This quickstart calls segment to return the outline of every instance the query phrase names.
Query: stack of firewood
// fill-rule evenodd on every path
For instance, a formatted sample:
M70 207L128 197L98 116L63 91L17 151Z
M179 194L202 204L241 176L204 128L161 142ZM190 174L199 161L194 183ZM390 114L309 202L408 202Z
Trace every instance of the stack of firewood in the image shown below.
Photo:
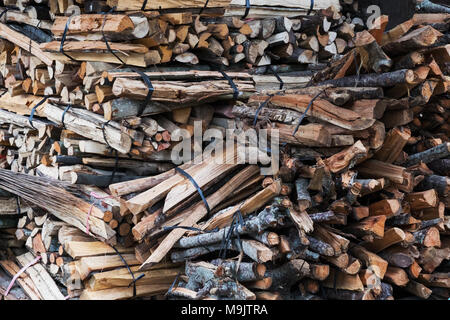
M2 93L0 105L0 295L8 298L50 299L164 299L349 299L354 300L449 299L450 221L448 213L450 182L449 15L444 13L422 13L386 32L388 18L381 15L367 31L363 22L339 12L339 1L317 1L308 15L310 1L253 2L246 18L245 0L214 0L202 11L204 2L192 1L192 8L173 8L173 3L148 2L144 12L140 1L113 0L81 8L69 2L49 0L45 6L19 2L0 17ZM186 131L195 154L182 164L172 162L186 145L180 134ZM8 281L26 266L11 292L7 292ZM271 162L280 169L269 175L260 170ZM219 138L211 140L209 128L227 138L225 146ZM355 7L356 1L343 1L346 6ZM260 140L267 133L267 146Z
M255 66L267 66L272 62L283 61L314 64L320 59L325 59L348 50L347 45L354 34L354 25L345 21L341 14L339 0L327 0L315 3L310 16L302 9L309 1L292 1L289 11L299 8L294 17L281 13L269 12L278 8L271 6L259 7L257 3L252 5L247 16L240 15L232 5L229 9L236 12L223 16L212 15L207 13L198 14L198 9L174 13L147 11L136 12L132 4L114 7L115 12L98 10L80 12L80 8L71 16L58 16L53 13L51 7L39 6L39 15L35 13L36 7L31 6L29 10L21 10L1 8L2 16L1 35L26 51L31 47L32 55L40 59L41 64L51 66L53 60L58 61L59 68L53 70L53 74L39 74L38 81L47 78L41 87L49 86L49 81L55 76L69 78L70 70L79 69L78 75L82 80L87 69L79 66L84 61L104 63L95 65L96 71L109 69L108 63L142 67L174 61L185 64L196 65L203 62L223 66L232 66L240 63ZM162 9L170 8L170 4L163 4ZM267 16L257 14L259 10L265 12ZM34 75L29 75L34 82ZM214 2L207 5L214 6Z
M195 120L202 119L204 128L217 125L211 122L216 110L210 103L223 104L225 111L235 98L244 102L255 92L273 88L294 89L310 84L314 70L322 69L329 58L347 52L353 45L354 25L341 16L339 0L315 1L312 9L309 1L275 3L263 1L253 2L248 12L243 1L214 1L202 10L203 2L182 3L183 8L173 11L174 3L154 3L146 5L145 11L138 11L138 3L113 1L104 5L79 7L69 2L48 2L40 5L18 1L0 9L0 27L2 64L0 82L5 90L0 93L2 132L2 168L34 175L43 175L62 180L105 187L109 184L165 171L171 167L171 150L177 142L172 141L172 134L182 128L193 134ZM215 69L226 69L226 75Z

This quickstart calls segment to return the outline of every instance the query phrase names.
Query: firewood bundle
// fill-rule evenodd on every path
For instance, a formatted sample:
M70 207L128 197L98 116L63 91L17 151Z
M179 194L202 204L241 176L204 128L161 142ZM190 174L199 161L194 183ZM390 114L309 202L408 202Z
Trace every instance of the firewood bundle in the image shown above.
M307 64L316 64L319 58L324 59L345 51L347 42L353 36L353 25L342 25L339 2L327 0L315 4L313 8L316 15L308 15L303 11L297 11L294 18L288 18L282 11L278 14L272 5L259 7L259 3L254 3L245 20L239 13L239 6L230 6L232 13L222 16L195 13L191 11L168 13L151 11L133 12L128 8L119 5L113 8L121 12L111 13L80 12L71 16L56 16L51 7L39 6L42 13L38 18L31 18L31 12L1 8L2 18L1 32L2 36L27 51L31 47L32 54L39 58L44 65L51 65L54 60L63 66L67 78L73 69L79 69L81 61L102 62L95 71L111 69L111 64L125 64L129 66L147 67L172 61L192 65L204 63L230 67L239 64L255 66L269 66L273 60L278 63L283 61ZM291 2L289 10L303 7L307 1ZM77 75L83 80L85 70L82 66ZM267 12L267 17L254 17L261 16L258 12ZM60 73L53 69L54 76ZM29 30L32 37L27 36ZM54 78L52 74L47 80Z
M449 271L450 249L450 183L449 16L444 13L418 13L411 19L387 31L388 17L380 16L369 29L351 13L340 12L340 1L306 1L252 1L249 9L242 0L213 0L204 8L204 1L172 2L149 2L113 0L79 7L72 2L48 1L44 6L20 1L0 10L0 70L1 74L0 115L0 297L7 299L157 299L320 300L449 299ZM26 268L9 291L9 282L22 268ZM355 8L357 1L342 1L344 8Z
M318 61L348 50L347 46L354 34L352 25L343 25L339 1L328 0L312 3L306 1L282 3L259 1L246 8L243 1L212 1L205 9L203 2L193 1L180 4L157 2L140 9L140 3L115 1L81 7L69 2L49 2L39 5L27 2L7 3L0 10L0 25L2 66L0 83L5 90L1 92L0 102L3 109L12 112L1 114L9 131L5 136L3 154L8 154L6 166L17 172L36 173L36 168L42 163L46 168L39 170L57 179L62 175L55 169L48 170L49 164L84 165L91 154L114 157L111 148L119 152L121 158L129 157L139 162L131 162L121 159L116 168L136 167L143 160L168 161L167 153L155 154L172 148L171 134L179 128L192 131L192 118L210 117L212 108L208 103L226 103L235 98L245 100L257 91L273 87L298 88L310 82L314 70L324 67ZM71 132L69 138L50 124L41 123L43 117ZM21 147L26 140L33 150L33 144L39 145L39 150L31 155ZM201 112L191 114L191 107L200 103L206 104ZM111 158L103 160L93 159L103 162L102 168L111 169ZM176 110L168 120L161 113ZM41 117L33 121L17 115ZM146 170L139 171L132 176L146 175ZM215 70L228 68L226 74ZM15 141L6 142L13 134ZM105 186L105 182L95 182L99 186ZM92 172L92 168L77 168ZM81 142L83 137L93 141ZM105 175L104 171L92 175ZM193 64L196 70L189 70ZM243 69L254 68L249 72Z
M302 15L296 20L277 15L245 21L235 16L221 16L199 15L190 9L175 13L147 12L129 13L118 6L119 14L97 14L90 12L68 17L59 15L65 8L39 6L39 10L32 7L4 8L2 12L2 76L1 82L6 90L1 93L4 155L3 167L30 174L44 174L54 178L104 187L111 183L159 172L169 168L166 163L143 164L143 160L165 162L170 160L170 150L174 145L170 136L180 128L193 132L192 121L201 118L207 128L215 109L209 104L218 102L225 105L234 99L245 100L257 91L280 86L285 89L298 88L310 83L314 69L324 67L317 63L319 57L327 58L338 52L333 49L323 56L321 52L340 43L344 50L354 34L351 24L341 34L337 30L342 22L335 2L329 0L327 8L320 2L315 4L313 15ZM228 50L199 60L192 52L179 53L202 62L193 71L182 65L190 61L180 60L173 54L179 46L186 46L192 36L195 41L188 50L209 52L209 42L225 48L228 41ZM170 56L152 64L175 62L179 65L155 67L137 70L133 66L148 66L129 62L135 57L144 57L151 52L159 57L164 52ZM235 61L225 64L227 52L231 52L246 61L243 65ZM239 68L225 74L215 70L218 65ZM146 52L127 52L133 46L141 46ZM114 168L120 170L111 181L107 178ZM77 45L88 46L76 52L70 49ZM257 13L276 9L262 6ZM57 49L55 54L46 50L53 46ZM251 71L241 70L242 67L254 67ZM163 114L173 110L170 118ZM274 62L286 64L271 65L272 57ZM103 47L99 52L96 48L97 44ZM120 159L114 160L116 150ZM191 109L200 103L204 106ZM65 129L55 128L54 123Z

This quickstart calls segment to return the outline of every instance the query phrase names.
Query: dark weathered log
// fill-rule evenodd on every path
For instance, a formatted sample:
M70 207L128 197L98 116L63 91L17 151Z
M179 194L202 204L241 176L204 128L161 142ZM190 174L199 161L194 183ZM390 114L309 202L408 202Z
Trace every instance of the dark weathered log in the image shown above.
M132 100L127 98L118 98L107 102L102 105L104 112L104 118L107 120L116 120L134 116L138 114L141 109L143 109L142 116L158 114L174 110L186 106L180 105L175 105L165 104L155 101L150 102L149 104L145 106L143 101Z
M217 266L227 269L225 274L233 274L237 275L237 280L241 282L245 282L259 280L263 278L266 271L265 265L261 264L244 262L238 263L237 261L216 259L210 262ZM236 270L237 266L240 269Z
M395 69L410 69L415 67L423 63L425 59L424 55L421 52L415 51L414 52L407 54L404 56L398 58L395 63Z
M449 176L450 174L450 159L437 159L427 163L427 166L437 174L444 176Z
M412 280L411 279L405 287L405 290L410 293L413 294L418 297L424 299L428 299L432 292L433 291L422 284Z
M381 292L379 296L378 295L377 300L394 300L393 293L393 288L391 285L384 282L381 282Z
M364 291L358 291L342 290L338 290L331 288L323 288L325 296L327 299L338 300L375 300L370 292Z
M18 222L18 218L12 217L0 217L0 229L5 229L14 228L16 227Z
M420 0L418 1L417 2L417 9L429 13L449 13L450 15L450 8L446 6L434 3L432 1L428 0Z
M307 237L309 241L310 242L309 247L312 251L316 252L324 256L333 256L335 253L333 247L327 243L317 239L311 236L307 236Z
M280 109L274 108L268 108L264 107L260 109L258 116L258 120L268 119L272 121L276 121L291 124L300 118L301 114L298 112L291 110ZM256 115L258 108L254 108L243 105L234 105L232 111L233 115L242 118L247 118L254 119Z
M309 263L305 261L300 259L296 259L286 263L280 267L266 272L266 276L269 276L272 280L271 290L286 290L292 286L292 284L304 277L310 275L310 267Z
M186 260L192 260L209 253L221 250L223 246L219 244L214 244L214 245L192 248L181 251L173 251L170 256L171 260L174 262L182 262ZM234 246L230 246L229 245L228 250L235 251L239 251Z
M405 268L409 267L414 261L414 258L411 253L407 248L401 248L403 247L396 245L398 246L393 246L379 253L381 257L383 257L387 262L388 260L389 264L396 267Z
M237 228L233 229L233 235L236 236L237 234L242 235L249 233L260 233L264 230L270 227L275 227L278 223L282 216L281 215L277 207L272 207L269 209L265 209L256 216L246 219L243 224L240 224ZM177 244L177 247L184 248L188 248L208 245L220 242L224 239L229 232L231 227L226 227L217 232L202 234L195 236L181 238Z
M378 73L384 72L388 71L391 67L393 63L391 59L385 54L373 36L367 31L364 31L357 34L355 41L355 45L364 66L368 70L372 70Z
M335 213L332 211L325 211L327 212L322 212L311 214L309 215L312 221L316 223L324 222L328 222L333 221L336 217Z
M212 264L204 262L192 263L190 262L186 264L185 273L189 278L189 282L187 283L186 288L195 291L197 291L196 298L200 298L210 294L219 296L227 296L236 299L252 299L248 296L252 294L254 300L254 294L251 293L245 288L231 279L221 276L217 272L218 267L217 267Z
M437 191L440 196L444 197L450 194L450 178L443 176L433 175L429 175L431 176L426 176L422 181L420 185L421 190L426 190L433 189Z
M349 76L338 79L328 80L320 83L317 85L331 85L335 87L349 87L353 86L368 87L390 87L399 84L411 83L414 79L414 73L412 70L404 69L391 72L379 74L365 74L358 76Z
M440 249L432 247L428 247L430 248L425 248L420 251L420 255L418 261L420 265L426 273L431 273L446 259L450 258L450 248L444 248Z
M117 161L117 168L125 170L129 170L135 174L135 176L144 176L153 175L166 172L175 167L171 163L157 162L151 162L137 161L129 159L124 159L122 158ZM112 158L82 158L82 163L91 167L108 168L116 168L116 160Z
M409 282L409 279L407 273L401 268L390 266L389 266L385 275L384 280L388 282L397 286L403 287L404 286Z
M420 162L428 163L438 159L444 158L449 156L450 154L450 142L448 142L439 145L423 152L415 154L409 156L406 165L408 166L412 166Z

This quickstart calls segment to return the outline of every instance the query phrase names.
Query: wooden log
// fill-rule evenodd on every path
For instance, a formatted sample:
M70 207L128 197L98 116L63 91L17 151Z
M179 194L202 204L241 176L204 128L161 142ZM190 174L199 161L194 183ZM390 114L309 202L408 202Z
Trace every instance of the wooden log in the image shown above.
M131 19L126 15L110 15L90 14L88 15L81 15L73 17L67 29L67 34L72 34L88 32L98 32L102 31L107 32L116 32L118 33L128 31L135 28ZM51 29L52 33L57 36L61 36L63 33L69 17L56 17Z
M134 297L133 296L133 288L124 287L115 288L95 291L88 289L83 290L79 300L120 300ZM171 284L155 284L153 285L136 285L136 296L140 297L141 296L156 295L165 293L169 288Z
M404 248L399 245L395 245L391 247L386 249L381 252L380 251L380 256L384 258L387 262L388 261L390 266L402 268L406 268L410 266L414 261L414 258L411 252L406 248Z
M255 240L243 240L242 243L242 249L245 255L252 259L254 261L258 263L263 263L274 260L274 253L272 250L261 243Z
M192 194L196 191L195 187L188 181L181 175L176 175L165 181L159 185L127 201L127 206L129 210L135 214L141 212L155 203L168 194L164 211L166 211L178 203L178 202L184 198L173 198L173 204L169 205L173 192L171 194L171 189L176 185L185 182L180 186L185 192L185 198ZM203 186L210 181L211 177L203 176L203 182L199 181L200 175L207 172L214 172L211 170L215 170L217 176L232 169L237 164L225 164L227 163L236 163L236 161L231 159L237 157L236 152L227 152L227 158L222 154L215 156L217 161L205 162L190 168L186 170L197 182L201 186ZM223 164L215 164L214 162L221 163L225 163ZM223 160L219 160L220 156ZM180 190L179 188L173 190Z
M366 176L374 178L385 178L395 183L402 184L406 181L404 176L405 172L405 168L376 160L368 160L363 163L359 165L356 169L362 176Z
M427 163L439 159L447 157L450 155L450 143L448 142L444 143L420 153L414 154L408 157L407 164L407 166L411 166L421 162Z
M64 297L58 287L49 274L41 264L37 263L32 266L25 271L30 277L35 284L39 293L43 299L48 300L64 300ZM35 259L31 253L25 253L25 254L18 256L17 259L20 265L24 266L32 262Z
M307 179L297 179L295 182L296 189L297 195L297 204L299 207L300 211L303 211L310 207L312 202L311 198L307 189L309 182Z
M352 218L357 221L368 217L369 215L369 208L367 207L356 207L352 208Z
M383 238L384 234L384 226L386 219L386 215L377 215L379 216L374 216L364 219L357 223L348 225L344 230L358 237L368 237Z
M237 273L238 281L243 282L253 281L258 280L263 278L266 271L266 268L264 264L250 263L241 263L239 264L230 260L226 260L218 259L210 262L215 265L221 266L227 270L226 272Z
M271 290L279 290L284 288L288 288L291 286L288 284L292 284L300 278L309 275L310 271L310 265L305 261L300 259L296 259L288 262L285 264L273 270L267 271L267 275L273 280L270 287Z
M174 2L156 1L153 3L147 3L143 10L151 10L168 9L201 8L205 4L200 1L195 0L189 1L179 4L181 3ZM142 10L142 2L135 0L131 1L113 0L107 0L107 5L110 7L116 7L116 11L127 11ZM230 2L229 0L214 0L207 6L210 8L219 8L228 6Z
M407 69L403 69L395 71L379 74L364 74L359 76L349 76L338 79L329 80L325 81L319 83L319 85L330 85L334 87L349 87L353 86L370 87L390 87L398 84L411 83L414 81L414 71Z
M95 291L115 288L120 290L121 287L128 287L128 285L133 279L127 268L122 268L104 272L100 272L92 275L87 283L87 288ZM144 274L143 278L139 282L139 286L159 284L169 286L173 281L179 272L179 268L170 268L166 269L154 269L140 274ZM138 272L138 267L136 266L130 268L132 272Z
M319 240L320 240L328 244L332 247L334 251L334 255L336 256L346 252L348 248L349 244L349 240L329 230L322 226L318 225L316 225L314 231L312 235Z
M211 230L217 227L223 227L231 224L234 213L238 210L240 210L243 216L261 207L276 196L280 194L281 190L281 184L279 180L276 180L270 185L250 198L246 200L243 204L236 206L231 207L220 214L213 217L205 223L202 227L203 230Z
M440 249L432 247L422 249L420 252L419 261L420 265L426 273L431 273L441 264L443 260L448 258L450 254L450 250L448 248L444 248Z
M412 279L417 279L422 270L422 269L415 260L412 265L407 269L407 272Z
M422 182L421 183L421 188L424 189L433 189L441 196L445 197L448 193L449 191L450 181L448 177L441 176L435 175L429 175L431 176L426 176Z
M409 280L407 273L401 268L389 266L387 269L384 279L387 282L397 286L402 287L406 286L408 284Z
M418 281L425 284L427 286L449 288L450 284L449 282L448 273L438 273L436 272L432 274L420 274L419 277Z
M406 128L392 128L387 135L383 145L380 150L377 151L374 156L374 159L384 162L389 163L393 163L398 157L407 143L409 138L411 137L411 131Z
M178 229L172 231L146 261L141 267L141 270L144 270L150 266L162 260L163 258L176 242L182 237L185 232L183 229ZM223 188L218 190L220 191L211 196L207 200L209 205L213 207L215 202L217 204L221 202L234 188L234 184L238 184L242 183L250 177L253 176L257 168L253 167L249 167L240 174L231 179L228 184L225 184ZM185 219L181 225L190 226L196 223L207 213L203 203L199 203L193 210L189 218ZM133 234L135 232L133 227Z
M86 279L92 272L100 270L110 270L119 267L123 267L123 262L118 255L107 255L105 256L82 257L75 262L77 272L81 280ZM139 264L134 254L122 254L123 257L129 266L134 266Z
M356 49L360 56L362 63L366 70L372 70L377 73L385 72L389 70L393 64L392 60L386 55L378 44L375 38L367 31L364 31L357 34L355 41Z
M384 45L390 42L396 41L409 31L414 25L414 19L410 19L398 25L387 32L383 34L382 45Z
M15 44L25 50L30 51L30 53L38 58L47 65L52 65L53 59L46 53L41 50L38 43L32 40L26 36L12 29L5 24L0 23L0 33L2 37Z
M428 299L432 292L433 291L422 284L412 280L410 280L404 289L408 292L415 295L416 296L423 299Z
M411 209L415 211L430 208L435 207L438 205L439 201L439 197L435 189L431 189L426 191L420 192L410 193L407 195L407 199L409 202Z
M94 256L108 254L113 254L115 253L114 249L110 246L101 242L97 241L88 242L72 241L68 241L64 243L64 249L73 259L77 259L83 257ZM117 250L121 253L130 253L134 252L133 248L124 248L120 246L116 246Z
M336 173L340 172L347 168L352 168L359 160L363 158L367 155L367 151L361 141L357 141L353 146L338 153L329 158L324 161L329 168L331 172Z
M435 227L431 227L425 229L414 232L413 234L415 242L416 243L426 247L440 247L441 244L440 239L439 231Z
M278 210L262 210L257 216L245 220L243 225L237 226L239 227L233 231L242 235L249 233L258 233L267 228L273 227L277 224L278 218L276 214ZM228 232L230 232L230 226L222 229L217 232L202 234L196 236L186 237L179 240L176 247L185 248L196 247L216 243L221 241Z
M171 106L167 105L157 102L150 102L147 106L143 106L143 103L140 101L132 100L125 98L120 98L108 101L102 105L104 112L104 118L107 120L113 120L136 116L141 108L144 108L142 114L143 116L157 114L165 112L168 110L172 110L178 108L175 106Z
M351 109L359 114L363 117L369 119L380 119L382 118L387 106L386 102L382 100L371 100L361 99L363 100L359 100L355 101L351 107Z
M379 256L363 247L354 245L350 247L350 252L357 258L364 262L365 267L370 269L381 279L383 279L386 272L388 266L388 262L383 259Z
M318 99L313 102L312 108L308 111L307 115L317 118L343 128L351 130L363 130L368 128L373 125L374 120L363 119L353 111L338 107L331 104L325 100ZM270 98L268 102L271 105L289 109L304 113L311 100L313 97L306 95L298 95L290 94L283 96L275 96ZM269 97L259 96L253 96L249 99L249 103L262 103Z
M299 126L297 131L293 136L293 127L286 125L280 124L275 128L268 127L268 134L272 137L274 130L277 130L279 137L281 143L288 143L294 145L319 146L330 146L332 142L332 138L327 130L322 125L314 124L310 124L302 126Z
M221 99L229 99L233 98L233 91L227 80L213 80L208 82L198 83L194 86L193 83L171 83L154 81L153 84L154 89L152 97L153 101L176 103L193 104L201 100L205 102L214 101ZM139 100L144 100L148 92L148 87L143 81L137 80L132 80L125 78L118 78L114 80L113 89L113 93L119 97L126 97ZM254 87L246 81L234 80L239 92L238 98L242 99L249 95L254 91ZM216 92L209 99L205 96L207 92Z
M345 290L356 291L363 291L364 287L358 275L349 275L340 271L332 269L330 272L330 276L323 282L323 286L330 288Z
M29 175L13 173L11 171L0 169L2 176L1 184L2 188L18 194L24 199L38 206L46 208L49 212L60 219L81 229L86 231L86 213L90 210L92 215L88 221L89 227L91 233L97 235L100 239L113 241L115 232L108 227L101 219L103 216L103 212L95 206L91 207L88 203L66 191L65 189L55 186L55 181L51 184L47 182L46 187L42 185L46 179L42 177L33 177ZM17 189L17 181L11 186L8 182L11 178L15 181L20 176L20 182L29 187L29 189L23 188ZM51 192L65 199L60 201L56 200L55 196L50 199L45 196L37 196L40 194L49 194L46 192Z
M369 215L372 216L381 216L392 217L399 214L400 213L402 208L401 205L400 201L396 199L389 199L385 200L382 200L378 202L374 203L372 203L369 207Z
M385 234L383 239L377 239L370 243L365 243L364 246L367 249L375 253L377 253L391 246L404 240L405 240L405 234L401 229L397 228L392 228L385 231Z
M430 26L426 26L411 32L404 36L383 46L383 50L389 55L393 56L407 53L419 49L430 46L435 43L442 34Z
M323 288L324 294L327 299L340 300L375 300L370 290L362 291L341 290L337 290L332 288Z
M270 247L275 246L280 244L280 239L279 235L273 232L272 232L267 231L260 234L252 235L250 236L262 243Z
M86 110L84 112L80 109L76 110L72 109L65 114L65 124L68 129L78 133L83 136L93 140L111 145L112 147L117 149L120 153L129 153L131 146L131 137L117 129L118 125L113 125L113 123L109 122L110 125L105 126L105 132L107 143L105 141L101 125L106 122L102 117ZM47 118L57 123L61 122L63 110L56 106L49 104L45 106L44 112Z
M43 299L38 290L32 279L25 273L20 276L16 281L16 282L23 290L31 300L43 300ZM1 260L0 264L7 274L13 277L20 271L20 267L17 264L10 260ZM3 292L4 299L7 299Z

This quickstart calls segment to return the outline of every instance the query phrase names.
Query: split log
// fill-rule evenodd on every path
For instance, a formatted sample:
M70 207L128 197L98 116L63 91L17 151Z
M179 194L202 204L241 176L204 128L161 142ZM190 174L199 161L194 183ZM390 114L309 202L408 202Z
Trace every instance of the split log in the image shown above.
M336 87L350 87L354 86L369 87L391 87L398 84L412 83L414 80L414 71L407 69L400 70L379 74L365 74L358 76L349 76L338 79L324 81L319 83L319 85L330 85Z

